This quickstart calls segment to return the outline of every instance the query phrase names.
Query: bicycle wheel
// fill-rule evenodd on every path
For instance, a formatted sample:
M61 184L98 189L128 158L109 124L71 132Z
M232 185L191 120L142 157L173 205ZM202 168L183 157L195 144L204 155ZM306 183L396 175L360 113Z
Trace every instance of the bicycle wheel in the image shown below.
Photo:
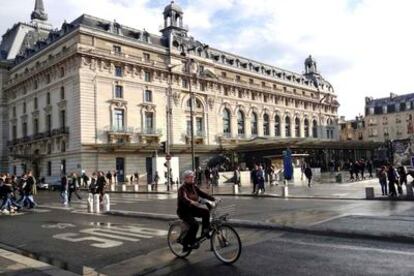
M214 253L217 258L224 263L229 264L236 262L241 255L242 247L241 241L239 236L237 232L229 225L221 225L217 230L213 232L211 239L211 245Z
M183 246L181 242L182 239L185 234L185 229L183 229L183 222L176 222L172 224L171 225L168 232L168 245L170 249L174 255L180 258L184 258L190 254L191 252L191 248L189 251L183 252Z

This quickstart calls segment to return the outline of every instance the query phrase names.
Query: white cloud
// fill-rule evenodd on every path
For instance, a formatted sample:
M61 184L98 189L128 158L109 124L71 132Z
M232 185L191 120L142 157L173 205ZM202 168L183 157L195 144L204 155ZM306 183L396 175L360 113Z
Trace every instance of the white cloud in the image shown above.
M410 27L414 25L414 18L410 15L414 7L414 2L407 0L292 0L288 1L280 0L184 0L180 1L185 13L185 22L189 25L192 35L210 45L287 69L302 72L303 61L310 53L317 59L319 68L323 75L334 85L341 104L340 115L345 115L349 118L363 112L364 96L380 97L387 96L389 92L402 93L414 92L411 82L411 68L414 61L413 42ZM71 20L85 13L111 20L115 19L122 24L141 29L145 28L154 33L158 33L158 27L162 22L162 10L169 1L139 0L64 0L58 1L44 0L51 22L58 27L64 19ZM0 10L0 32L3 33L17 21L28 21L34 1L22 0L15 0Z

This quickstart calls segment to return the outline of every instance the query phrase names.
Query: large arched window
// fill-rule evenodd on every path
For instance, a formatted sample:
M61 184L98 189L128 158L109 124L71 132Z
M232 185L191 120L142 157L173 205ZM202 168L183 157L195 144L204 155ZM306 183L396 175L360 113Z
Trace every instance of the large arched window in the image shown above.
M304 134L306 138L308 138L310 134L309 129L309 121L310 120L306 119L304 121Z
M318 133L318 128L317 121L315 120L313 120L312 130L312 134L313 138L318 138L318 134L317 131Z
M226 107L223 111L223 133L226 134L230 135L231 133L231 114L230 112Z
M295 137L300 137L300 120L299 118L295 118Z
M333 139L334 133L334 131L333 122L331 118L328 118L327 123L327 138L329 139Z
M253 135L257 135L258 133L258 120L257 115L254 111L251 116L251 134Z
M270 123L269 116L268 114L264 114L263 117L263 132L264 136L269 136L270 134Z
M281 135L281 131L280 118L277 114L275 117L275 127L274 125L275 131L275 136L279 136Z
M238 135L242 136L243 135L245 134L245 117L243 112L239 110L237 114L238 131Z
M291 122L290 117L286 117L285 120L285 136L287 137L291 137Z

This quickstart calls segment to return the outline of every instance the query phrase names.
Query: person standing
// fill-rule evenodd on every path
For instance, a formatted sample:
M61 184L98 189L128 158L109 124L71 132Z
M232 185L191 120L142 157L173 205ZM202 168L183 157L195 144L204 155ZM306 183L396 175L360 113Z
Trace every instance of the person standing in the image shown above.
M196 171L196 182L197 186L201 186L202 182L202 175L203 173L201 167L199 166Z
M359 162L357 159L353 164L353 173L354 171L356 181L360 180L359 179L359 173L360 169Z
M89 192L93 195L97 193L97 176L96 172L93 172L91 179L91 181L89 187Z
M350 161L349 164L349 168L348 168L350 175L350 180L353 181L354 181L354 165L352 161Z
M379 178L379 182L381 186L382 194L383 195L388 195L387 188L387 176L386 167L384 166L382 166L380 171L379 172L378 176Z
M396 171L394 167L391 165L389 165L388 168L387 175L389 187L389 192L391 197L396 197L397 195L395 187L395 183L396 184L398 180L398 176Z
M97 193L101 194L100 195L100 202L102 202L104 194L105 194L105 187L107 183L104 175L104 171L103 173L102 171L98 173L97 186Z
M114 184L118 184L118 182L117 175L118 175L116 170L113 171Z
M156 171L154 176L152 188L153 192L154 190L157 191L158 189L158 185L160 178L158 172L159 171ZM168 185L168 182L167 183ZM168 188L169 190L169 187Z
M258 186L257 173L257 172L259 168L257 164L255 164L253 170L251 172L251 180L253 185L253 189L252 194L255 194L257 189L258 189L257 184Z
M211 180L210 174L211 176L211 172L209 168L210 167L206 167L204 172L205 176L206 183L207 187L210 183L210 178Z
M76 173L72 173L71 177L71 181L69 185L69 193L68 200L69 204L71 201L73 192L80 201L82 199L80 195L78 193L79 185L78 178Z
M108 171L106 175L106 177L110 186L112 183L112 175L110 171Z
M367 163L367 168L369 175L370 178L373 178L372 171L373 173L373 164L371 160L368 160Z
M309 164L307 164L304 172L306 178L307 178L308 182L308 186L310 189L312 180L313 175L312 170Z
M402 188L403 184L407 185L407 172L405 167L404 166L400 166L399 168L398 166L399 182L397 184L398 189L398 193L401 195L403 194L403 190Z
M365 179L364 172L365 174L365 169L366 165L365 164L365 160L363 159L361 159L359 163L360 167L361 176L361 180L364 180Z
M234 180L234 184L240 187L241 185L241 180L240 167L238 166L237 165L234 171L234 177L233 175Z
M262 166L259 166L257 172L256 171L257 187L256 194L260 194L259 193L261 190L262 194L265 193L265 178L264 171Z

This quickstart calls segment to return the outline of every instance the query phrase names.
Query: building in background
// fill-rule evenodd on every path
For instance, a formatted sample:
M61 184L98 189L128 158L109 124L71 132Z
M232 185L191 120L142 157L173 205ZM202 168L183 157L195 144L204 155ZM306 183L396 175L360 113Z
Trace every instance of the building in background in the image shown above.
M345 117L341 117L339 121L340 133L340 140L343 141L364 141L366 134L364 117L360 115L355 118L356 119L350 120L345 120Z
M178 161L180 170L191 168L191 125L193 124L196 166L205 166L212 157L230 151L247 161L252 156L264 156L262 150L277 153L288 147L302 151L317 151L313 159L326 163L335 156L334 150L342 150L343 146L339 142L337 110L339 105L332 85L321 76L311 55L304 61L304 73L296 73L210 47L188 35L188 27L184 25L184 11L173 2L165 7L163 14L164 25L159 35L84 14L70 23L64 22L60 29L53 29L48 22L43 1L37 0L31 23L18 23L6 32L0 45L0 88L2 100L0 108L0 123L1 170L19 174L29 168L34 170L36 175L56 179L61 173L118 170L119 181L136 172L151 178L155 171L153 158L164 155L163 143ZM352 145L349 150L356 150L362 146Z

